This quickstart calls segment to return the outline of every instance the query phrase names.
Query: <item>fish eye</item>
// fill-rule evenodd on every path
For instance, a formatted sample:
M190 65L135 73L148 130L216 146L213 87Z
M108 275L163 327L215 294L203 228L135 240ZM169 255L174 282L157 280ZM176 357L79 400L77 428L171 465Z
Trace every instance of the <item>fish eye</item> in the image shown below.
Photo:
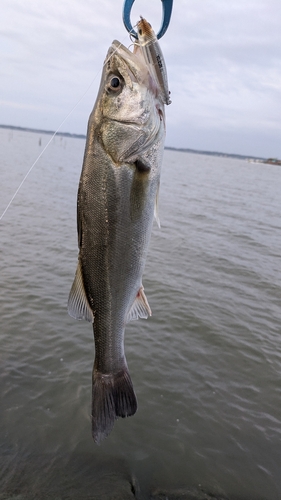
M119 89L121 85L120 79L116 76L115 76L111 78L109 87L111 87L109 88L115 91L119 90Z

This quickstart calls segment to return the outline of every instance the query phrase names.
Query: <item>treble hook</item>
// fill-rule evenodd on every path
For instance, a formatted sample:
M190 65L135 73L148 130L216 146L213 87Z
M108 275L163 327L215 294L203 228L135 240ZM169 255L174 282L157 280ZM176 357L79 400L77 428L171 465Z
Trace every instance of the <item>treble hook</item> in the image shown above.
M162 24L160 30L157 35L157 39L160 39L165 33L169 25L172 11L173 0L162 0ZM132 7L135 0L125 0L123 10L123 21L126 29L134 38L138 39L138 35L134 30L131 24L130 17Z

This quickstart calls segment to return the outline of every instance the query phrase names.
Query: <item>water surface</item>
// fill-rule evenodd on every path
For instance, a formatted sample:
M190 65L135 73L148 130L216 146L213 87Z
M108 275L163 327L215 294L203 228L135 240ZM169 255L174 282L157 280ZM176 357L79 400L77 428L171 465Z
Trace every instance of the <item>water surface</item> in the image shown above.
M153 314L150 319L129 323L126 330L126 354L138 401L138 411L134 417L117 421L111 434L98 448L92 440L90 418L91 378L94 350L91 324L78 322L67 316L66 305L77 262L76 195L83 155L84 140L56 137L41 158L1 222L0 355L0 498L75 498L111 498L109 491L122 491L122 500L136 496L145 500L155 491L187 490L222 498L276 500L281 498L281 407L280 403L281 347L281 286L280 251L281 171L279 167L225 158L165 151L160 198L161 230L155 223L145 272L144 285ZM0 213L4 209L28 169L49 139L48 135L0 129L1 159L0 170L1 186Z

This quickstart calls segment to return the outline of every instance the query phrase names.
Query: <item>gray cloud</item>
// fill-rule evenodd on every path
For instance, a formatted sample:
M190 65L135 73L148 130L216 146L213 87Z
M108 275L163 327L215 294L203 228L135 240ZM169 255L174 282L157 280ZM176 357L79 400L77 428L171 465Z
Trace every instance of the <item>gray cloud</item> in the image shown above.
M280 96L281 88L281 5L279 0L238 0L232 3L219 0L175 0L171 24L161 43L166 60L172 97L172 105L167 108L167 145L223 151L262 156L281 156ZM115 37L126 45L130 43L122 22L123 0L106 0L94 3L87 0L50 0L44 4L35 0L24 3L19 0L2 0L0 21L1 81L1 122L15 125L56 129L93 81L91 88L65 124L65 130L78 133L85 132L89 113L94 103L103 62L109 45ZM161 1L137 0L132 10L132 20L136 21L140 14L147 17L157 31L161 22Z

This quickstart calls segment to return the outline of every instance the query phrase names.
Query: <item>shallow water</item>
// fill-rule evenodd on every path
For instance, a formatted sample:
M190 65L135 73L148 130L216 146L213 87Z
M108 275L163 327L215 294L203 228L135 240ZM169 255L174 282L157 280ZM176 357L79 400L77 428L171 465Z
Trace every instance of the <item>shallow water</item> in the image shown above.
M77 262L76 211L76 194L83 156L84 140L56 137L33 170L1 222L0 357L0 498L111 498L108 491L122 491L120 498L149 498L153 491L190 490L223 498L276 500L281 497L281 407L280 403L281 347L281 289L280 248L281 170L277 167L224 158L165 151L160 198L161 230L155 223L144 278L144 286L153 314L150 319L129 323L126 330L126 354L138 401L138 411L134 417L116 422L113 432L99 447L92 442L90 420L91 376L94 350L91 324L78 322L67 316L66 305ZM51 136L0 129L1 159L0 169L1 187L0 210L1 214L21 180Z

